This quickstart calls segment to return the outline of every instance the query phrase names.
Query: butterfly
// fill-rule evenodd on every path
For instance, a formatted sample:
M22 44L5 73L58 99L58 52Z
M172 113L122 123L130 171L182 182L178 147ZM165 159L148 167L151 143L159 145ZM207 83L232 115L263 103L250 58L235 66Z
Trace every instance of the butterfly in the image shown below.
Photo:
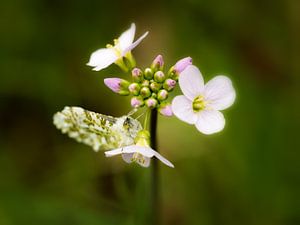
M80 107L72 107L66 106L61 112L57 112L53 117L53 122L57 129L59 129L70 137L81 143L85 144L92 147L95 151L104 150L104 151L117 148L134 144L134 140L140 130L142 130L142 127L139 121L127 115L119 117L115 117L101 114L86 110Z

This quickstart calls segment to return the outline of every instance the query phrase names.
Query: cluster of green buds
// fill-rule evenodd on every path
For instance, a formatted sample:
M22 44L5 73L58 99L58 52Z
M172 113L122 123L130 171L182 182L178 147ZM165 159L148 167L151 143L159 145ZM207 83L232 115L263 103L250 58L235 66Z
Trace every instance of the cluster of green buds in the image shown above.
M186 66L190 65L192 62L190 57L185 58L180 60L166 72L164 70L164 61L162 56L158 55L154 60L151 65L151 66L143 70L139 68L135 68L131 71L132 81L130 82L126 80L119 78L108 78L104 80L105 85L115 92L121 95L132 95L131 102L131 106L134 108L138 108L146 106L151 109L157 108L160 113L165 116L172 116L171 104L168 100L169 94L176 86L178 79L179 74L184 70Z

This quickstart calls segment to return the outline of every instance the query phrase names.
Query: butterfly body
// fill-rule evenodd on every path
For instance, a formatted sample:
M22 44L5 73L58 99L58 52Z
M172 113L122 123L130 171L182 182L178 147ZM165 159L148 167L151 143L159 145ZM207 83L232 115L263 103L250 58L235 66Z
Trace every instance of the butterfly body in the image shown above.
M139 131L142 130L142 127L138 120L134 119L130 116L114 117L101 114L86 110L80 107L65 107L61 112L57 112L54 116L54 122L55 126L70 137L80 142L90 146L96 151L101 150L108 150L124 146L132 145L134 143L134 139Z

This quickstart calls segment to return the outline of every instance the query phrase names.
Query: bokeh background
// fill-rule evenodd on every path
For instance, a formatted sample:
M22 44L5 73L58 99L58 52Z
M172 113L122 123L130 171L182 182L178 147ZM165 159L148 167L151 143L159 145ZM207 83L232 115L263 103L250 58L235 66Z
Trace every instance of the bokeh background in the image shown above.
M176 165L174 170L161 165L161 221L167 225L182 224L209 225L300 225L299 210L299 178L300 78L300 2L296 0L221 0L153 1L31 0L2 0L0 4L0 129L0 225L54 225L72 225L149 224L150 170L124 163L121 158L106 159L102 152L96 153L86 146L77 143L55 129L52 123L52 115L67 105L77 105L100 113L121 116L130 111L128 97L120 97L108 90L103 84L103 77L121 76L116 65L100 72L94 72L85 65L93 51L112 41L134 21L137 25L137 36L149 29L150 35L133 51L140 67L147 67L158 53L163 55L167 66L171 66L182 57L191 56L204 75L206 81L218 74L224 74L231 77L237 92L235 105L225 112L227 125L223 132L210 136L201 135L195 128L176 119L159 117L159 150Z

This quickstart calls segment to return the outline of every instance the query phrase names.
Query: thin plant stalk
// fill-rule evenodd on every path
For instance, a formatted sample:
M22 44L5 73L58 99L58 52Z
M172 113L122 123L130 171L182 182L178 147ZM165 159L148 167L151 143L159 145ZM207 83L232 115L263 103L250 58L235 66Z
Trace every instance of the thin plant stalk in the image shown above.
M158 161L155 157L152 163L151 180L152 184L151 191L151 217L152 225L159 225L160 223L160 216L159 185L159 168ZM152 111L151 109L150 124L151 143L151 147L157 151L158 153L157 142L157 109L153 109Z

